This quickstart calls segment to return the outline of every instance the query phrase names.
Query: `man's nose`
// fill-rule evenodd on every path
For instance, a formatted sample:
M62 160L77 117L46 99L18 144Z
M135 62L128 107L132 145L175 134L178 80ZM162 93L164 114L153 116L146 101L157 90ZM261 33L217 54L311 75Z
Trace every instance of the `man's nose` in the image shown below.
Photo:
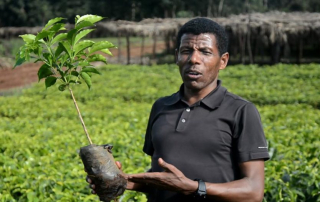
M189 62L193 64L201 63L200 62L200 56L199 51L195 50L193 51L192 51L189 57Z

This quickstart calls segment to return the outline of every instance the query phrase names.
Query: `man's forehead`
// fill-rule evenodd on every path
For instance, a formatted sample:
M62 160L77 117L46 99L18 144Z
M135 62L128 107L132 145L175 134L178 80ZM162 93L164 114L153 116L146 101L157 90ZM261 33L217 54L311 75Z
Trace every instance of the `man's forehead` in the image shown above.
M198 42L208 44L216 44L216 39L214 34L210 33L204 33L198 34L186 33L182 35L180 43L182 45L186 45L194 42Z

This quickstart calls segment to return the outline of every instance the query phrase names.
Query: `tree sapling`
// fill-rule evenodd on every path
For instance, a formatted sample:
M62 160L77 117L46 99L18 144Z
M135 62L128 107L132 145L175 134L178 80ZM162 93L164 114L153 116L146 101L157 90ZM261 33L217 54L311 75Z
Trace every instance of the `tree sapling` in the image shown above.
M95 29L89 29L104 18L103 17L94 15L85 15L83 16L76 16L74 28L67 32L64 23L60 23L65 19L60 17L49 20L42 30L37 35L27 34L20 36L25 42L17 54L15 67L32 58L37 62L43 63L38 72L39 81L44 78L46 88L53 86L58 82L62 83L58 87L59 91L69 90L78 114L81 123L90 145L80 149L80 156L87 171L96 186L96 192L100 195L100 200L108 202L120 195L124 192L126 185L126 180L121 172L116 165L111 152L112 146L108 145L100 146L93 144L86 127L81 114L72 90L73 86L79 84L84 81L90 90L92 85L91 78L91 74L101 74L90 62L100 61L107 64L106 57L96 52L100 52L112 55L109 49L115 47L112 43L105 41L96 42L89 40L80 40Z

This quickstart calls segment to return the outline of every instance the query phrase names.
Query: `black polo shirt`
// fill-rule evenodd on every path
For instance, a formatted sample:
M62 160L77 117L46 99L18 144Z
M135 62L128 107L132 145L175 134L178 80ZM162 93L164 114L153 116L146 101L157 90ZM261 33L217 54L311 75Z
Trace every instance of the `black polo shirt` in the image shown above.
M154 104L152 108L146 133L143 151L152 157L152 172L160 172L164 170L159 166L157 160L161 157L167 162L177 167L187 177L191 179L201 179L206 182L221 183L233 181L240 178L238 163L258 159L268 160L269 156L266 141L261 122L260 116L255 106L242 98L227 91L227 89L221 86L221 81L218 81L218 86L213 91L200 101L190 106L183 100L183 84L178 92L172 95L158 99ZM192 199L177 193L161 190L154 189L152 193L148 196L149 201L166 202L192 201Z

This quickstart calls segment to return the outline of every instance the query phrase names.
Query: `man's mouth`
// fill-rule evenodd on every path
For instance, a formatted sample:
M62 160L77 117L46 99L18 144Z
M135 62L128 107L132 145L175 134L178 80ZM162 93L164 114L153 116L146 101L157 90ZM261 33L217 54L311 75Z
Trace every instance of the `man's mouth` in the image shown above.
M195 72L190 72L187 74L195 75L199 75L201 73Z
M196 71L187 71L186 74L189 78L195 79L199 78L202 74L200 72Z

